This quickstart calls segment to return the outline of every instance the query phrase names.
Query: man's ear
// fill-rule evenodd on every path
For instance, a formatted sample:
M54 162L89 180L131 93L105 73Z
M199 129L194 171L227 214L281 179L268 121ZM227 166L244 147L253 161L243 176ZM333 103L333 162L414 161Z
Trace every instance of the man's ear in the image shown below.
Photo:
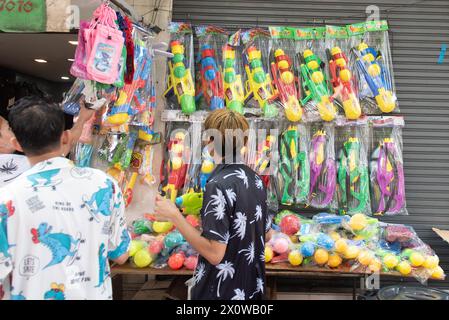
M23 150L20 144L16 138L17 137L12 137L14 138L11 138L10 142L13 147L18 151L23 153Z
M71 132L69 130L65 130L67 131L64 131L61 137L61 144L63 147L68 145L71 144Z

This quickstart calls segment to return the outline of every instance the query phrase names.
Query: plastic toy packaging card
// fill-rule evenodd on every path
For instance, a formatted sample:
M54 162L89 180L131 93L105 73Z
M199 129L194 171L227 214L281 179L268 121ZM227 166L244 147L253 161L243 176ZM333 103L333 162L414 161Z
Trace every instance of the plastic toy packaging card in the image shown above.
M362 114L361 108L358 97L358 84L355 72L354 71L354 64L349 60L351 57L347 29L346 27L328 25L326 28L326 38L325 43L328 66L326 69L334 92L333 96L335 104L342 108L347 119L352 120L358 119Z
M283 122L281 126L281 130L279 141L279 164L277 172L277 192L279 202L283 205L295 205L305 206L308 202L310 183L310 169L308 143L310 141L308 128L303 124L295 124Z
M277 117L279 113L279 109L273 101L275 92L270 74L270 50L269 46L270 42L270 34L267 30L261 29L251 29L242 33L242 41L244 45L243 54L243 59L246 75L245 88L247 93L245 97L245 103L247 107L254 108L260 108L265 118L272 118Z
M396 94L388 32L388 23L384 21L372 21L349 25L347 26L348 34L350 38L351 50L357 68L359 83L359 97L362 104L362 108L365 114L377 114L399 112L399 108Z
M190 115L196 111L194 74L195 75L193 39L193 32L190 24L173 22L169 25L170 41L169 50L175 57L168 59L167 88L164 95L168 109L181 110L185 115Z
M370 159L370 175L372 212L376 215L407 215L405 192L405 183L403 163L402 144L402 128L404 125L404 121L403 117L369 117L371 129L371 143L369 153Z
M214 110L225 108L225 103L223 79L223 70L222 66L223 58L223 47L228 43L228 33L223 29L212 26L199 26L195 28L197 37L199 42L199 48L196 59L199 76L198 75L199 85L197 86L196 99L198 109L215 111Z
M285 117L292 122L297 122L302 119L303 111L300 103L301 93L300 78L298 73L299 67L295 52L294 29L285 27L270 27L271 38L270 49L271 74L275 87L275 94L273 98L282 108L285 112Z
M321 209L327 209L334 212L337 208L336 194L337 174L335 151L335 126L331 123L323 123L319 122L311 124L310 129L309 157L310 173L310 185L308 203L312 208Z
M370 194L369 188L370 182L368 159L368 150L369 128L367 118L363 118L356 121L348 121L342 117L337 120L335 145L337 160L337 193L338 207L341 214L353 215L359 213L371 215Z
M335 119L338 111L333 102L332 93L325 71L326 63L326 57L324 47L324 39L316 39L317 35L322 38L322 30L318 29L318 34L314 28L295 28L296 50L300 65L300 71L302 87L302 97L301 103L304 107L305 114L305 118L310 121L316 121L321 118L324 121L331 121Z

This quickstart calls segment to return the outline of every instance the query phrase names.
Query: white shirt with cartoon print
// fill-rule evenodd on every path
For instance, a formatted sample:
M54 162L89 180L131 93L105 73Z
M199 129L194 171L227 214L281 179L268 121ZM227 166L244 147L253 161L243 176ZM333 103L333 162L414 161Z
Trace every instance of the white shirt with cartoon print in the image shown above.
M114 260L129 251L130 236L127 230L124 213L125 207L122 194L116 182L103 172L95 169L76 167L73 162L64 158L54 158L35 165L7 186L0 190L0 281L5 280L12 272L11 293L11 300L80 300L84 299L93 300L112 299L112 288L108 258Z

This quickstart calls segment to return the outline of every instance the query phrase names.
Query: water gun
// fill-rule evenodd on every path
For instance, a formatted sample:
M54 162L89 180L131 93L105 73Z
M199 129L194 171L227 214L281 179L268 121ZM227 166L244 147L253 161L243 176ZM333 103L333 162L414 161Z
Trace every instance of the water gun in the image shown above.
M317 105L321 118L325 121L333 121L337 114L337 111L331 99L331 95L327 86L325 77L322 69L324 65L318 57L310 50L305 50L303 55L299 55L301 63L301 74L303 82L303 88L306 96L301 102L303 106L312 99Z
M397 214L403 209L405 202L405 187L403 165L399 158L397 147L394 140L391 138L385 138L379 145L379 147L373 152L371 166L372 176L375 178L372 186L373 195L372 200L376 199L378 203L376 214L382 214L386 213L391 214Z
M146 183L146 184L151 186L152 185L156 182L156 180L153 174L153 168L154 150L152 146L147 144L144 148L143 152L143 156L142 163L139 169L139 174L143 177L141 182Z
M223 80L221 72L217 64L215 51L209 44L205 44L201 46L199 54L200 58L201 73L202 93L205 98L207 104L212 111L224 108L224 99Z
M265 140L259 144L256 161L255 162L255 172L260 175L266 186L268 185L269 179L269 175L266 171L270 164L271 157L271 153L273 150L273 146L276 141L276 137L272 135L268 135Z
M311 142L312 148L309 157L310 168L311 172L310 185L310 196L312 205L319 208L328 206L331 202L335 193L336 187L336 169L334 160L326 157L325 150L326 142L326 133L323 131L318 131L313 137ZM318 192L324 194L322 201L319 201Z
M261 57L261 51L252 46L247 49L247 56L244 55L245 70L247 75L246 88L247 94L245 98L245 104L253 98L255 98L266 117L273 117L277 116L277 108L268 102L274 97L274 90L272 86L272 81L270 76L263 68Z
M280 166L279 170L284 182L281 203L285 205L291 205L295 203L295 196L297 202L305 202L309 193L310 173L310 169L305 152L300 150L299 143L299 132L295 126L291 126L282 134L281 141ZM295 177L295 172L299 176ZM296 177L295 185L293 183ZM296 190L297 187L298 191L295 195Z
M184 133L178 132L175 136L167 145L168 150L169 158L166 164L167 184L161 189L166 193L166 197L174 202L175 202L179 192L184 184L186 176L187 170L188 165L184 161L184 155L185 141L185 137Z
M339 185L341 189L341 201L346 214L359 213L365 211L368 204L369 194L369 176L367 167L360 164L360 152L361 146L358 138L349 138L344 144L343 148L341 151L337 176ZM349 207L349 198L352 197L359 203L356 207Z
M137 180L138 174L139 173L135 172L133 173L132 173L131 177L126 186L125 189L124 197L126 209L132 202L133 200L133 193L135 185Z
M301 120L303 111L299 102L299 92L297 88L297 84L298 80L296 79L292 70L292 63L290 57L284 53L283 49L277 49L274 54L275 62L271 62L271 71L274 83L277 90L277 96L285 107L285 113L288 120L292 122L297 122Z
M170 73L168 81L168 88L163 95L167 98L175 94L178 102L181 107L183 113L190 115L196 111L195 98L195 88L190 69L187 69L185 65L185 46L180 42L175 40L170 43L171 52L175 55L168 63Z
M203 160L201 167L200 178L200 184L201 190L205 191L206 185L211 175L215 168L215 162L209 153L207 147L205 147L202 154Z
M357 58L357 66L359 70L363 75L366 82L375 98L377 104L381 111L385 113L390 113L396 108L396 99L392 91L391 77L382 62L382 58L381 54L365 43L361 42L353 51Z
M200 193L190 192L176 199L176 204L178 207L183 209L183 213L186 215L199 215L201 209L203 205L203 194L202 192Z
M244 115L244 109L245 95L243 87L242 76L237 73L235 65L235 59L236 55L235 50L231 45L225 45L223 49L224 65L224 72L223 76L224 90L226 105L230 110L237 112Z
M329 67L332 79L331 80L335 94L340 96L347 119L353 120L358 119L361 115L361 107L354 88L353 81L353 76L351 72L348 68L348 59L339 47L335 47L330 50L326 50L329 62Z

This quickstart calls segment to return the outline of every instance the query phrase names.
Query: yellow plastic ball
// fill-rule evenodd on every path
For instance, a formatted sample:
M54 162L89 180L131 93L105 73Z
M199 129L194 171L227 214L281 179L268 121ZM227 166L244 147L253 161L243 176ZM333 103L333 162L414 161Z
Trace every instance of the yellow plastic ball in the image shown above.
M383 258L383 264L389 269L393 269L398 265L399 261L399 260L396 255L390 254L386 254Z
M132 257L139 251L143 249L145 245L145 242L138 240L132 240L130 245L129 252L129 256Z
M345 254L348 248L348 245L346 240L341 238L335 242L335 248L336 252L341 254Z
M173 228L173 224L170 222L163 222L155 221L153 224L153 228L154 232L161 234L162 233L166 233L170 231Z
M434 255L435 256L428 256L423 264L423 268L424 267L428 269L434 269L438 266L439 262L439 260L438 256Z
M374 257L372 252L367 250L364 250L360 252L357 258L357 259L361 265L367 266L370 265L373 260Z
M439 266L434 269L433 269L431 277L435 279L443 279L444 277L444 270Z
M314 261L319 265L323 265L328 262L329 258L329 254L328 253L326 250L319 248L321 249L316 250L316 251L314 255Z
M274 253L271 247L267 246L265 248L265 262L268 263L273 259Z
M213 162L209 160L204 160L206 161L203 161L201 170L203 174L208 174L212 173L215 167L214 163Z
M282 80L285 84L289 84L293 83L294 79L294 76L292 72L288 71L287 72L283 72L281 75L281 78Z
M341 70L340 75L341 80L345 82L349 82L350 81L352 76L351 72L347 69L343 69L345 70Z
M308 50L305 50L303 54L304 58L307 58L313 55L313 52L311 50L307 49Z
M174 157L171 161L172 166L173 170L178 170L182 167L183 163L182 158L180 157Z
M336 268L341 265L342 261L342 258L337 254L333 254L329 256L328 262L328 266L332 268Z
M379 65L377 64L373 64L368 67L368 72L372 77L376 77L381 74L381 69Z
M367 225L367 220L365 215L361 214L354 214L356 215L352 216L349 222L349 224L350 228L354 231L360 231L364 229Z
M410 274L412 269L410 264L406 261L401 261L397 266L397 270L403 275L408 275Z
M339 232L333 231L328 235L335 241L337 241L342 238L341 237L338 233Z
M140 268L144 268L148 266L152 263L153 260L152 257L148 251L149 250L143 249L142 249L135 254L134 258L134 262L136 266Z
M351 259L356 259L358 257L360 250L357 246L351 245L352 246L348 246L345 252L345 258L350 260Z
M380 260L375 258L370 262L369 267L370 271L373 272L379 272L381 270L382 264Z
M333 47L331 50L331 54L334 55L338 54L342 52L340 48L338 47Z
M294 250L289 253L288 260L292 266L300 266L303 261L303 257L298 250Z
M425 261L425 259L421 253L417 252L413 252L410 256L410 262L413 267L419 267L423 265Z
M311 77L313 82L317 84L320 83L322 83L324 80L324 76L322 72L320 71L316 71L318 72L314 72Z

